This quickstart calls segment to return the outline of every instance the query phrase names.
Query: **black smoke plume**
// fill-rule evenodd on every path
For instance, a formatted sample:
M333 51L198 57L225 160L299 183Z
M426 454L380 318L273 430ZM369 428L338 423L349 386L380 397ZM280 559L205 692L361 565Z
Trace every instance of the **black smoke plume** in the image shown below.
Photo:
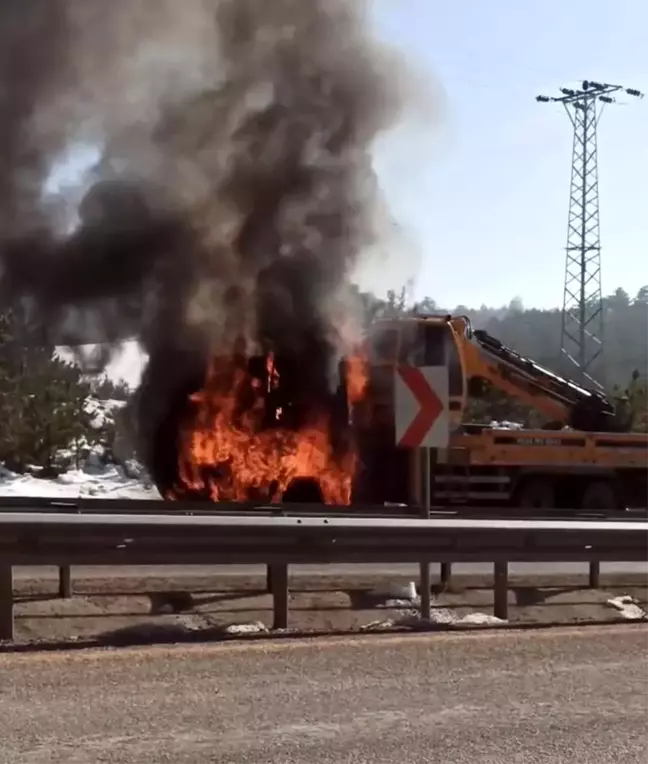
M27 298L36 318L56 336L81 343L92 326L93 339L110 343L136 336L150 358L139 392L141 444L145 458L184 376L203 370L209 354L231 352L235 342L245 342L249 352L270 346L302 358L303 386L322 389L327 365L340 340L340 303L351 271L361 251L373 243L377 188L369 152L376 137L391 126L404 105L407 78L398 59L371 38L365 3L340 0L140 0L110 3L102 0L5 0L0 6L0 142L0 302ZM62 152L78 142L101 147L102 159L94 169L72 233L61 224L77 206L71 188L52 199L43 194L44 182ZM76 316L76 329L69 333L70 311Z

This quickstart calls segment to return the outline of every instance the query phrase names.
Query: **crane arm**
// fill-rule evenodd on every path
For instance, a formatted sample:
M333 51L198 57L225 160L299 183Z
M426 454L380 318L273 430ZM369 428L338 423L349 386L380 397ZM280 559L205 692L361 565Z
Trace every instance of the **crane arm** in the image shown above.
M483 330L473 330L469 336L465 336L464 353L467 378L482 377L498 389L555 420L578 429L593 431L608 431L616 429L615 409L612 403L602 394L559 376L531 360L520 355Z

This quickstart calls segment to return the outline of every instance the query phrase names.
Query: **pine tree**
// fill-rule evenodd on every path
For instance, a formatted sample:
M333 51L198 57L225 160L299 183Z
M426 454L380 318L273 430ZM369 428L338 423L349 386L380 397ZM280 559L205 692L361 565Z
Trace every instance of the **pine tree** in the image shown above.
M92 442L93 433L85 406L90 390L89 384L83 382L80 369L56 357L52 347L41 347L18 340L18 326L15 314L9 312L0 317L0 460L13 470L23 472L32 467L41 467L50 473L54 470L55 460L58 452L71 446L81 438Z

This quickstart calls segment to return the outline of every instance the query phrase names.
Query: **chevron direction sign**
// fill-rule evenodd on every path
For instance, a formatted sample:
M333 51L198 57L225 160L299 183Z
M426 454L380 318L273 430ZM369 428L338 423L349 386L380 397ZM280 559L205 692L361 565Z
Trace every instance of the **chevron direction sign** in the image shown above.
M411 448L447 448L449 440L449 413L448 370L446 366L413 367L403 366L396 368L394 389L395 405L396 445Z

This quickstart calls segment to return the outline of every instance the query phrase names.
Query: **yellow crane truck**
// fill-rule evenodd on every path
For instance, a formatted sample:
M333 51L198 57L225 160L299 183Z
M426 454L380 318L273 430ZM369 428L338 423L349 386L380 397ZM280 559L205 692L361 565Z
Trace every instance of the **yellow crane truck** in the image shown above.
M397 365L426 366L445 364L448 368L451 429L449 448L433 453L431 503L441 506L506 506L545 509L584 509L646 508L648 501L648 434L631 432L606 395L561 377L507 347L486 332L473 329L468 317L444 315L377 320L370 328L367 344L369 367L366 395L353 414L362 466L357 475L353 501L365 503L411 503L420 499L420 462L411 450L395 448L394 409L394 373ZM469 398L479 396L489 385L543 414L548 421L542 429L521 429L465 422Z

